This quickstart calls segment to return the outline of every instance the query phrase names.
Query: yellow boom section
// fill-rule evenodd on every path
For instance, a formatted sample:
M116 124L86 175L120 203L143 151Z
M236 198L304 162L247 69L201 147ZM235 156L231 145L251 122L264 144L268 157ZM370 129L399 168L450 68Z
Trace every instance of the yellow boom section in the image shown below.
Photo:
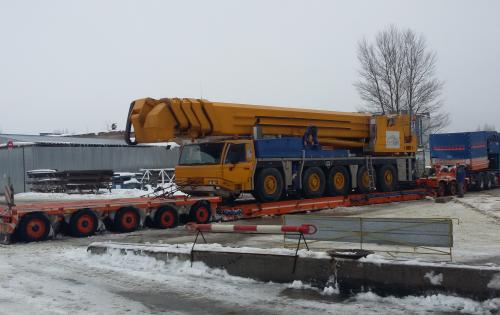
M259 126L262 135L303 136L307 126L316 126L318 130L318 138L320 143L324 145L331 145L337 148L362 148L367 146L371 138L373 143L377 142L376 138L370 137L372 119L372 115L363 113L352 113L306 109L214 102L200 99L176 98L166 98L157 100L150 98L135 100L131 105L127 124L129 132L131 123L134 128L136 142L141 143L161 142L182 139L196 139L214 136L230 136L247 137L252 135L255 126ZM400 131L401 116L397 116L397 125L392 121L393 127ZM391 149L387 152L404 152L404 141L399 149ZM379 130L391 129L390 125ZM382 116L385 122L388 117ZM378 118L375 123L380 124ZM385 141L385 137L378 142Z

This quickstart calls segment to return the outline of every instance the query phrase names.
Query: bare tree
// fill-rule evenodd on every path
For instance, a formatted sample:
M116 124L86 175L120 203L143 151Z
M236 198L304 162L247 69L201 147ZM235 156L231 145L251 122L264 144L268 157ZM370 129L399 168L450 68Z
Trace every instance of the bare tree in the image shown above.
M436 59L436 53L427 51L427 46L423 36L417 36L411 29L401 30L392 25L377 34L373 44L364 39L358 43L358 58L361 65L360 79L354 84L365 104L363 110L375 113L389 114L407 112L414 114L430 113L431 119L428 128L428 132L438 131L449 124L448 114L442 110L441 94L444 83L435 77Z
M496 131L496 128L494 124L491 124L485 123L483 127L479 126L476 129L476 131Z

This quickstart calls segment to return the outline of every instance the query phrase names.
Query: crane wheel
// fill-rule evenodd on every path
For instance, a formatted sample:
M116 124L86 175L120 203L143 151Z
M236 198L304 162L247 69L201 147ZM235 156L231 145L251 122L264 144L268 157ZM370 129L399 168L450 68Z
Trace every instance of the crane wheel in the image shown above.
M325 189L325 177L324 173L321 168L317 167L310 167L305 170L303 175L302 188L303 194L308 198L315 198L323 196Z
M87 237L93 235L96 231L98 227L98 219L96 215L92 210L88 209L83 209L74 213L71 217L69 222L69 226L70 234L75 237Z
M201 201L192 205L189 213L189 217L191 222L195 222L199 224L203 224L209 222L211 217L211 210L210 206L208 202Z
M333 166L329 171L328 175L327 184L327 189L328 195L332 196L343 195L347 195L351 188L351 180L350 175L346 167L342 166Z
M32 213L26 215L22 217L21 221L17 229L18 234L21 240L27 242L34 242L46 240L49 234L50 230L50 222L46 216L40 213Z
M283 178L281 173L278 169L270 167L272 168L265 168L260 171L257 176L255 184L255 192L258 200L262 202L269 202L276 201L280 200L283 194L284 187L284 183Z
M397 179L397 172L394 166L393 166L389 164L385 164L385 165L380 166L377 171L377 187L380 191L387 192L394 191L396 187Z
M358 167L357 178L357 188L360 193L369 193L371 192L370 187L370 180L368 171L367 167L365 165ZM374 178L374 183L376 180L376 178ZM376 177L374 173L373 175L375 177Z
M114 220L114 226L117 231L122 232L130 232L134 231L138 229L140 225L140 216L138 210L132 207L124 207L119 210L116 214Z
M153 223L154 221L154 226L157 228L163 229L172 228L176 227L178 224L178 215L177 210L172 207L168 205L165 205L158 208L154 216Z

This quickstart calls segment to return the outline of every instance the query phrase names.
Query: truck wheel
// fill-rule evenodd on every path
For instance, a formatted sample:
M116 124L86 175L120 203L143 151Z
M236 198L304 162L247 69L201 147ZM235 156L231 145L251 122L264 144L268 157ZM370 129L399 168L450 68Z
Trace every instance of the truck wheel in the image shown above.
M116 214L114 220L114 228L120 232L130 232L134 231L138 229L140 224L140 216L138 210L132 207L126 207L120 209Z
M377 188L382 191L385 192L389 192L395 190L397 179L397 174L396 170L393 165L387 164L386 165L382 165L377 171Z
M334 196L343 195L347 195L351 188L351 180L350 175L345 166L333 166L329 171L328 175L327 184L327 189L328 195Z
M48 237L50 230L50 222L47 217L40 213L32 213L26 215L22 217L21 221L17 229L19 236L22 241L29 242L43 241Z
M178 215L177 210L172 207L168 205L165 205L158 208L155 214L153 222L155 227L158 228L162 229L173 228L177 226L178 224Z
M88 209L83 209L74 213L71 217L69 222L69 226L70 234L75 237L87 237L93 235L96 231L98 227L98 218L92 210Z
M457 185L456 181L452 181L448 183L447 190L448 195L453 196L457 194Z
M371 192L370 187L370 183L369 174L366 166L362 165L364 166L362 166L358 168L357 177L357 187L359 192L362 193L367 193ZM376 181L376 177L375 179L374 177L374 182ZM375 177L375 173L374 176Z
M192 205L189 214L190 220L191 222L195 222L199 224L203 224L209 222L211 217L211 210L210 205L206 202L201 201L196 203Z
M255 185L255 189L258 200L262 202L271 201L276 201L280 200L283 194L284 187L283 182L283 178L279 170L275 168L264 168L258 173L257 178Z
M303 176L302 186L302 190L304 194L307 198L315 198L323 196L325 188L325 176L321 168L317 167L311 167L306 169Z

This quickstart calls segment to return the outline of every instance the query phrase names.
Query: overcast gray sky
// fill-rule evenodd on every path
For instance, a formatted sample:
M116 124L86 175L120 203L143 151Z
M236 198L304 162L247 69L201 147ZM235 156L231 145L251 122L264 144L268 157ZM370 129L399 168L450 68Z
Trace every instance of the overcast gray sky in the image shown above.
M122 129L131 100L144 97L202 97L212 100L355 111L362 102L352 84L357 78L356 44L364 36L371 40L375 33L391 24L411 28L426 37L429 47L438 54L438 77L445 81L444 98L446 110L450 112L452 122L448 131L474 130L478 125L493 124L500 130L500 1L201 1L106 1L102 0L70 1L14 1L0 0L0 130L4 133L29 133L48 132L58 129L80 132L106 130L106 125L116 121Z

